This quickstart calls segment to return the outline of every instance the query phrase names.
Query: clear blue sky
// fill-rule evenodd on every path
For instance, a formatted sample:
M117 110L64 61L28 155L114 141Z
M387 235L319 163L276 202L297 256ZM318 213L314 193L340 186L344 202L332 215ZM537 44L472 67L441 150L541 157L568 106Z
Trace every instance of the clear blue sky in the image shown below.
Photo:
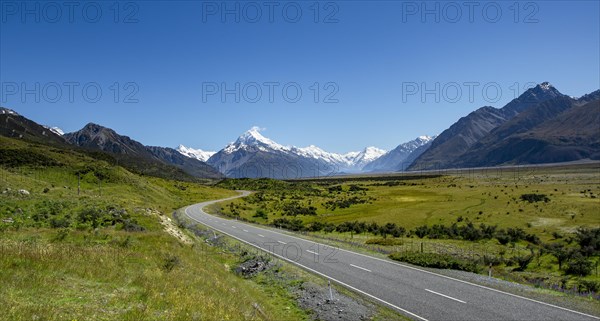
M315 144L329 151L346 152L372 145L387 149L420 135L440 133L459 118L484 105L500 107L515 97L515 83L522 87L531 82L549 81L564 94L579 96L600 88L600 10L598 1L544 1L522 2L515 8L512 2L478 2L472 11L460 1L458 9L443 2L426 2L390 1L356 1L320 2L316 24L314 2L280 2L270 17L269 7L259 1L261 16L257 18L257 8L241 2L146 1L127 6L124 2L102 1L70 8L61 1L55 2L59 7L45 7L45 2L29 1L23 9L22 3L2 0L0 10L0 77L3 105L39 122L73 132L89 122L105 125L148 145L175 146L182 144L207 150L218 150L254 125L267 128L263 134L282 144L301 146ZM230 90L237 83L246 88L238 104L233 96L209 95L212 83L225 83ZM439 104L433 96L408 95L407 86L414 83L432 88L440 84ZM232 13L221 17L223 3L229 10L240 4L238 23ZM295 96L294 82L300 86L303 94L296 103L286 102ZM266 82L278 83L271 103ZM39 103L31 92L21 97L22 84L39 95ZM471 103L466 83L477 82ZM337 87L336 103L322 103ZM320 83L318 103L314 102L314 82ZM77 82L70 102L68 82ZM439 23L433 12L421 17L424 8L439 14ZM130 93L139 102L123 103ZM254 84L261 86L262 96L257 99ZM503 94L496 100L494 91L499 85ZM461 88L462 96L456 98L455 83ZM282 86L288 83L288 96L283 97ZM95 87L102 89L102 97L95 97ZM113 83L119 83L117 103ZM87 84L88 95L83 98L82 87ZM481 91L488 83L488 97ZM298 18L295 12L299 7L303 15ZM56 96L56 83L63 94Z

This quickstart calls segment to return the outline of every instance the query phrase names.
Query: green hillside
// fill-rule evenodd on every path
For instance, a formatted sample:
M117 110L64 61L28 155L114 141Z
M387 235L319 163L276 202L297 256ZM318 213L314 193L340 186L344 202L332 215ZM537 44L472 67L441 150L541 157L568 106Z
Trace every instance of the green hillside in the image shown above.
M0 318L10 320L139 320L212 319L229 320L252 319L302 319L305 313L298 309L290 297L253 281L240 278L229 269L239 259L215 247L206 246L190 234L181 233L178 238L165 232L172 210L195 202L235 195L232 191L190 183L136 175L122 168L77 152L39 145L0 136L0 272ZM78 195L78 175L80 179L80 191ZM256 306L260 307L262 313L257 313Z

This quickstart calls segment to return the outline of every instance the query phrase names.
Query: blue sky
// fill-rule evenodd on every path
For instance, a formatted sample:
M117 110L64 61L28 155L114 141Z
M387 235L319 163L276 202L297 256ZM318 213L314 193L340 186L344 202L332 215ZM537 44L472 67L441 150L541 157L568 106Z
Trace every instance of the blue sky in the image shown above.
M64 1L53 2L56 7L38 1L18 2L2 0L0 8L0 103L38 122L73 131L90 122L102 124L145 144L176 147L179 143L207 150L218 150L252 126L267 128L263 134L282 144L301 146L315 144L329 151L346 152L372 145L388 149L421 135L439 133L461 117L482 106L501 107L532 83L548 81L565 94L579 96L600 88L600 10L598 1L545 1L523 2L476 2L472 10L462 2L363 1L313 2L279 2L271 9L264 3L196 1L96 2L78 2L71 8ZM232 12L222 16L223 9L238 13L239 23ZM222 98L222 88L231 92Z

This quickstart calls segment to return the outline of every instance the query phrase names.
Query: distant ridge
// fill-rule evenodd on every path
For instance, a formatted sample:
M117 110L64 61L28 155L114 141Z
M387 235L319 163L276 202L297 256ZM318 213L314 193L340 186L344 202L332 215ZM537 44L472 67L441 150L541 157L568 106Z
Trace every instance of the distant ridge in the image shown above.
M408 170L425 170L451 168L465 164L464 159L471 148L481 141L494 130L528 109L541 103L558 98L571 99L561 93L548 82L543 82L525 92L520 96L499 109L487 106L479 109L460 119L441 134L431 143L431 147L416 159ZM481 144L490 144L490 140Z
M157 167L157 163L173 166L192 176L200 178L222 178L221 174L209 165L198 160L183 156L174 149L161 147L151 147L145 146L127 136L120 135L113 130L94 123L89 123L80 130L72 133L68 133L63 136L67 142L80 147L92 150L98 150L110 153L114 155L119 159L129 165L144 173L151 173L159 176L162 166ZM168 171L174 175L181 176L172 171ZM150 163L155 165L146 166Z

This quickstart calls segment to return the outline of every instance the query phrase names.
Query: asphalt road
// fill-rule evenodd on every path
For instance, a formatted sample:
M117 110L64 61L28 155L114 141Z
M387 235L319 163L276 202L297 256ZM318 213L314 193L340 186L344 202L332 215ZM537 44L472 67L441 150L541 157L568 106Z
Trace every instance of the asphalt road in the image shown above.
M231 198L204 202L187 207L184 212L192 219L224 234L268 252L280 258L378 301L416 320L600 320L600 317L587 314L467 282L391 261L332 247L283 233L273 229L261 228L238 221L219 218L204 212L203 207L214 203L235 198ZM239 197L247 196L249 192L243 191Z

